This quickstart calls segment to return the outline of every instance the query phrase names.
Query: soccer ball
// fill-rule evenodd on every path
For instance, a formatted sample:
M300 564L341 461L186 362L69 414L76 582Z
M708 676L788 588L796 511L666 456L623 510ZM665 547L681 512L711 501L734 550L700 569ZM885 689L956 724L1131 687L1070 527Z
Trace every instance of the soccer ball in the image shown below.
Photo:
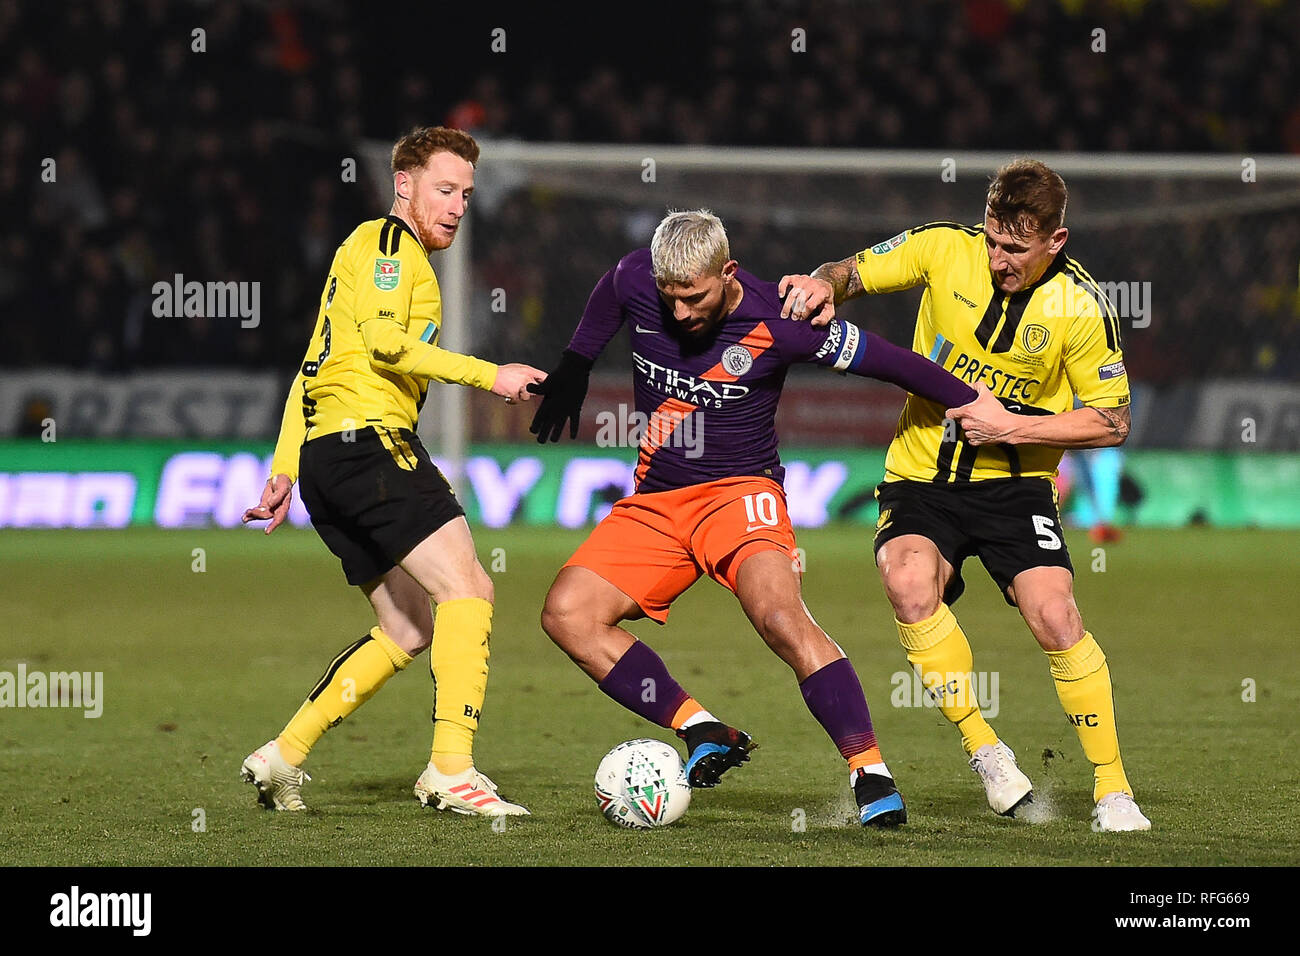
M642 829L669 825L684 816L691 799L691 789L685 775L684 766L676 748L659 740L643 738L623 742L606 754L597 768L594 787L599 809L610 822L626 828Z

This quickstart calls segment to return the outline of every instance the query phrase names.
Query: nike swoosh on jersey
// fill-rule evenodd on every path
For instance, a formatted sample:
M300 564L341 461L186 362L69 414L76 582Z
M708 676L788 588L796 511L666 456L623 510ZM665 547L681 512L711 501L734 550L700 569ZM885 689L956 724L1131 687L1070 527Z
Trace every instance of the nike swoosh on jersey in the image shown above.
M652 334L660 334L660 330L656 330L645 328L636 323L635 327L635 331L639 333Z

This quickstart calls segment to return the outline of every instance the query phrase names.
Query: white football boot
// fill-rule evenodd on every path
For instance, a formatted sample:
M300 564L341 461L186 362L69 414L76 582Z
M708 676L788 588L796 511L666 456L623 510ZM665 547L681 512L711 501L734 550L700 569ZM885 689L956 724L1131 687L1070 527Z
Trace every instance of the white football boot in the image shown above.
M1145 831L1151 829L1151 821L1141 812L1132 796L1122 791L1117 791L1103 796L1097 803L1093 812L1094 823L1093 828L1098 832L1118 832Z
M248 756L243 763L239 778L256 786L258 791L258 802L267 810L301 811L307 808L301 797L300 789L304 781L312 779L302 770L288 763L281 754L277 741L272 740Z
M1016 808L1025 803L1032 802L1032 783L1017 765L1014 753L1000 739L995 745L983 745L970 759L969 765L981 778L989 805L999 815L1014 816Z
M455 775L444 775L430 762L415 784L414 793L423 806L464 814L490 816L521 816L532 815L525 807L507 801L498 796L496 784L473 767Z

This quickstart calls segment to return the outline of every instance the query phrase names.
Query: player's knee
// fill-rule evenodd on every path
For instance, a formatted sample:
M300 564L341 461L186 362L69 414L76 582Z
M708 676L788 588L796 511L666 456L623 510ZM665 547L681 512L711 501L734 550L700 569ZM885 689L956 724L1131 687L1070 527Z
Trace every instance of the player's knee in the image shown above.
M541 627L555 643L564 646L566 637L578 626L582 616L582 603L578 596L571 589L553 586L546 596L541 615Z
M896 618L905 623L915 623L926 619L938 611L941 602L937 582L933 576L910 569L903 569L881 575L887 597L893 607Z
M1081 618L1073 598L1069 594L1051 596L1022 609L1022 613L1031 630L1042 646L1054 650L1066 649L1078 641L1083 633Z

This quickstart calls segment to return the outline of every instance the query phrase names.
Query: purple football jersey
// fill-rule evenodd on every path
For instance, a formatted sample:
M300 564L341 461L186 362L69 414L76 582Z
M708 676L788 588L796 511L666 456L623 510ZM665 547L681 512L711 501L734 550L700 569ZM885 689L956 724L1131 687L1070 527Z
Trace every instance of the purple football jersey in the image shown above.
M635 476L637 493L661 491L732 477L756 475L783 482L775 423L777 405L790 364L808 362L892 381L951 407L973 400L976 393L937 365L838 319L821 328L780 317L782 305L776 283L764 281L741 269L735 274L744 292L739 303L708 336L697 338L680 333L669 307L660 296L652 273L649 248L628 253L596 286L568 348L594 361L625 321L630 321L636 411L641 439Z

